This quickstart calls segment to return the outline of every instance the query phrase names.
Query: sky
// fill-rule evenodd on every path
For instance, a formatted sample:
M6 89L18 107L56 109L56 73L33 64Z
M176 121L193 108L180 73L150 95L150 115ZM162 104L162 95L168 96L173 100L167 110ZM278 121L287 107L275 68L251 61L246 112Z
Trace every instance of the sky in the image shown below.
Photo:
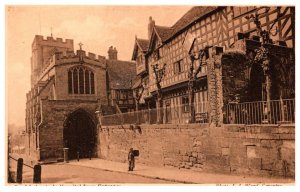
M74 39L74 50L79 49L78 43L82 41L84 50L100 55L107 56L107 51L110 45L116 47L118 51L118 58L122 60L131 60L135 36L139 38L147 38L147 28L150 15L158 25L171 26L192 7L190 6L91 6L22 6L6 6L6 14L5 18L6 24L5 30L6 52L6 116L8 124L20 127L25 127L25 121L26 94L30 89L30 78L31 66L30 62L31 52L31 44L35 35L39 34L45 37L51 35L51 30L54 38Z

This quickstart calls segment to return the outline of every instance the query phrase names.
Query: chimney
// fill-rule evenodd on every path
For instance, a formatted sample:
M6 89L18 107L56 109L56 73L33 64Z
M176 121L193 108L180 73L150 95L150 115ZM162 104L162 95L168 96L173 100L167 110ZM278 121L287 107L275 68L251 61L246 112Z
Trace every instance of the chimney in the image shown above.
M149 17L148 30L148 38L150 41L151 36L151 33L153 28L155 24L155 21L153 20L151 16Z
M114 59L117 60L118 60L117 53L118 55L118 52L115 46L114 49Z
M117 60L117 56L118 52L116 48L112 46L110 46L108 52L108 59L111 60Z

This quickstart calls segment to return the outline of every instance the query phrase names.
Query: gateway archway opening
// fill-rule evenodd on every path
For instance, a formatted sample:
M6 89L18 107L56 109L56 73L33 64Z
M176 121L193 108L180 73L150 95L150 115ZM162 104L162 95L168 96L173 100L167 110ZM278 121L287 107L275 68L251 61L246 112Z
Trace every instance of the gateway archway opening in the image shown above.
M96 125L89 113L85 111L80 109L81 110L77 110L69 115L64 124L63 138L64 142L64 147L69 148L69 159L76 159L77 157L77 152L79 152L80 158L88 158L90 154L94 156L96 148Z

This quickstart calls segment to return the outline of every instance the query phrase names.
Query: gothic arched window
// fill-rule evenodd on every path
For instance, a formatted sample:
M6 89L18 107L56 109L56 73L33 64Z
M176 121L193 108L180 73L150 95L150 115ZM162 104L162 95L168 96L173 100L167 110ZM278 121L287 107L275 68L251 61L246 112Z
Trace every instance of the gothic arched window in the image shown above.
M94 94L95 93L94 80L94 75L91 71L90 75L91 89L91 94Z
M87 70L85 70L85 91L86 93L90 93L90 82L89 84L90 80L90 74L89 76L90 72Z
M73 93L73 86L72 84L73 80L72 82L73 72L71 71L72 70L68 71L68 93L71 94Z
M80 94L84 94L84 79L83 75L84 77L83 70L81 67L79 70L79 86L80 90L79 88L80 91L79 92Z
M69 94L95 94L95 90L94 73L90 69L80 66L78 67L76 67L69 69L68 74L68 90Z
M79 70L75 69L73 71L73 89L74 87L73 91L74 90L73 94L78 94L78 71Z

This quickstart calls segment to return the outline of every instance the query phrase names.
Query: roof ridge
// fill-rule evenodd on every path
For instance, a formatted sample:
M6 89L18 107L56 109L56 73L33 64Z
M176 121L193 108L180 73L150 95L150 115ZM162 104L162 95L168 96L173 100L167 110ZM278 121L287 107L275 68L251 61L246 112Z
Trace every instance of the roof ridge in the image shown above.
M192 11L192 9L194 9L198 7L205 7L203 6L194 6L192 7L179 18L172 26L172 28L182 19Z
M168 40L175 36L177 34L181 31L185 29L186 27L190 25L197 20L210 13L219 8L221 6L193 6L192 8L187 11L184 15L173 24L171 28L173 29L173 31L167 39Z

